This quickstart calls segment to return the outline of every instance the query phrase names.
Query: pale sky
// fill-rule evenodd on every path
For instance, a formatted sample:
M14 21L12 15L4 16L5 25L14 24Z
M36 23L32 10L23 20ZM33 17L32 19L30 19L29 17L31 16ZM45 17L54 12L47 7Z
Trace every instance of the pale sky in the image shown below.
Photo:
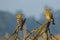
M12 12L13 14L18 10L22 9L24 13L25 16L28 17L33 16L38 19L39 19L44 11L44 6L46 6L46 5L51 7L56 10L59 9L60 9L60 3L59 5L60 1L60 0L0 0L0 10Z

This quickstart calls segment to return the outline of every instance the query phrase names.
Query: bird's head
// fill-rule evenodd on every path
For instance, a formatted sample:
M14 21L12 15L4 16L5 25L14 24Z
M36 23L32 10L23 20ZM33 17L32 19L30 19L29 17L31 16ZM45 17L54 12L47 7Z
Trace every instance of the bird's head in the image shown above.
M17 14L17 16L15 16L19 19L22 18L23 14Z
M48 7L45 11L47 13L51 11Z

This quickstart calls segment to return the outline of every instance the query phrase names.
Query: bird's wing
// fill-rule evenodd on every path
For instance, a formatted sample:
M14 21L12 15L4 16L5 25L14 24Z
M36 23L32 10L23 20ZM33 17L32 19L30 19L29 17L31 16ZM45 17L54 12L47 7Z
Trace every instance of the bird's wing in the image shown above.
M22 23L22 27L26 21L26 18L25 18Z

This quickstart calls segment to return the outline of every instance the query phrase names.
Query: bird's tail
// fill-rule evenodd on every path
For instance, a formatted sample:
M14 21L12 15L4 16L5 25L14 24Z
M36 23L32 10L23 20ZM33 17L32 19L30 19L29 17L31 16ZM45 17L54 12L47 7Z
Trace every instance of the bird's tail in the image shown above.
M51 19L53 25L55 25L54 19Z
M54 21L53 20L52 24L55 25Z

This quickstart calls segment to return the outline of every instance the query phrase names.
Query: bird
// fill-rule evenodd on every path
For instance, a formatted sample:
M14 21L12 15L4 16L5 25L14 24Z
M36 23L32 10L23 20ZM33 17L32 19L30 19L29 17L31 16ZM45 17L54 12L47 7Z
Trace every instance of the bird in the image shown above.
M46 19L52 22L53 25L55 25L55 24L52 12L51 12L50 8L47 8L45 11Z
M19 13L18 15L17 13L17 17L16 15L18 24L20 26L20 30L23 30L23 26L26 20L26 17L25 19L21 18L23 17L23 14Z

